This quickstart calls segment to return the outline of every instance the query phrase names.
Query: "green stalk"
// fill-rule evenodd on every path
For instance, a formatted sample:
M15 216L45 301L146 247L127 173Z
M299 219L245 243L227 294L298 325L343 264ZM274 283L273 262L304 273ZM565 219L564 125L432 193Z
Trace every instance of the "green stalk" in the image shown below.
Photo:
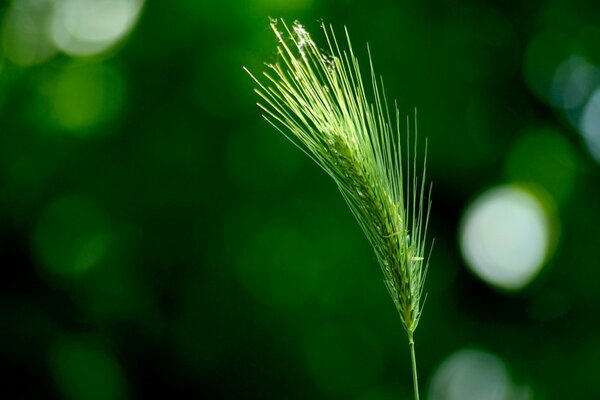
M414 395L415 400L419 400L418 378L417 373L416 361L415 350L415 346L414 341L412 335L409 335L409 343L411 356L412 368L413 381Z

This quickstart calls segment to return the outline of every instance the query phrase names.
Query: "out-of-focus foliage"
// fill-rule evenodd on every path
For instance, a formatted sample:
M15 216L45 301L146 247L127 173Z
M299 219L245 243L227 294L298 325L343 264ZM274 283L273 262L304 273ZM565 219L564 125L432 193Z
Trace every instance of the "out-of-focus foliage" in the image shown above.
M600 391L600 332L595 318L599 308L600 212L600 2L588 0L454 2L269 0L145 2L141 0L13 0L0 4L0 261L0 398L92 399L176 398L347 399L374 400L411 397L409 356L400 324L382 282L376 259L331 181L302 154L261 119L244 65L256 72L275 59L275 42L268 28L268 16L302 20L318 43L320 20L350 29L357 57L366 60L366 41L370 44L376 70L384 76L387 94L406 115L418 107L420 135L429 138L429 175L434 182L431 232L436 238L426 289L428 296L417 337L424 399L523 399L594 398Z

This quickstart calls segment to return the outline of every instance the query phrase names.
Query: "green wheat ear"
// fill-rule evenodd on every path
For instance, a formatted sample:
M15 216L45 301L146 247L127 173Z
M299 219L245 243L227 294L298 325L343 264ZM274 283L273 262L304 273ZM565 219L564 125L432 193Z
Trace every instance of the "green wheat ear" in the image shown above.
M404 141L400 136L401 123L397 106L393 125L383 90L383 84L378 83L369 54L371 100L368 99L357 59L353 52L347 30L345 30L347 49L340 48L332 27L322 26L328 49L321 51L304 27L296 21L290 28L283 20L273 20L270 25L277 39L278 62L268 65L262 80L249 73L258 85L256 92L262 99L258 104L267 120L307 154L333 178L374 249L384 275L384 282L394 302L408 336L411 352L415 398L419 399L413 336L422 313L424 284L428 265L426 234L429 216L430 200L425 203L425 155L421 177L417 172L417 152L416 113L412 143L408 117ZM406 144L405 161L401 145Z

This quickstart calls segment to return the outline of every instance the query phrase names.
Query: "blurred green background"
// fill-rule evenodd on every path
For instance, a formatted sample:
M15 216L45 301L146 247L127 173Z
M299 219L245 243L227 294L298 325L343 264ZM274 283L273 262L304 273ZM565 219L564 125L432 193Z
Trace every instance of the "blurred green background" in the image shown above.
M600 332L598 327L600 264L600 3L592 0L412 2L385 0L357 1L278 0L145 2L141 0L15 0L0 3L0 266L0 398L88 400L168 398L253 399L409 399L412 395L409 355L404 331L386 291L372 250L330 179L260 117L251 83L242 66L260 74L266 62L276 62L275 40L268 27L268 16L302 21L320 43L319 20L349 29L357 53L366 67L366 42L370 44L377 71L383 75L389 97L397 99L402 116L418 108L420 134L429 138L429 176L434 183L431 233L436 239L426 289L429 295L416 337L422 399L481 400L595 398L600 396Z

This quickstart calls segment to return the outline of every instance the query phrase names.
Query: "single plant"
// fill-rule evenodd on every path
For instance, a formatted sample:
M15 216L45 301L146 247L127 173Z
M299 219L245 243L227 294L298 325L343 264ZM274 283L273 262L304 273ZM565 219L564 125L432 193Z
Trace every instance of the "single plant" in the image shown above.
M320 50L304 27L296 21L291 28L282 20L273 20L270 25L277 39L278 62L269 65L262 81L248 71L259 87L255 91L263 100L257 104L264 112L265 118L308 155L332 177L374 249L383 273L385 284L394 302L407 335L410 349L415 399L419 398L414 336L423 308L423 291L429 256L425 256L430 203L428 192L425 204L425 155L421 177L417 172L417 141L415 112L414 139L411 144L410 125L407 117L405 161L403 157L400 133L401 118L396 104L394 125L391 119L382 83L378 83L369 52L370 77L373 102L368 99L357 59L354 54L346 29L347 49L341 49L331 26L322 25L327 45L327 51Z

